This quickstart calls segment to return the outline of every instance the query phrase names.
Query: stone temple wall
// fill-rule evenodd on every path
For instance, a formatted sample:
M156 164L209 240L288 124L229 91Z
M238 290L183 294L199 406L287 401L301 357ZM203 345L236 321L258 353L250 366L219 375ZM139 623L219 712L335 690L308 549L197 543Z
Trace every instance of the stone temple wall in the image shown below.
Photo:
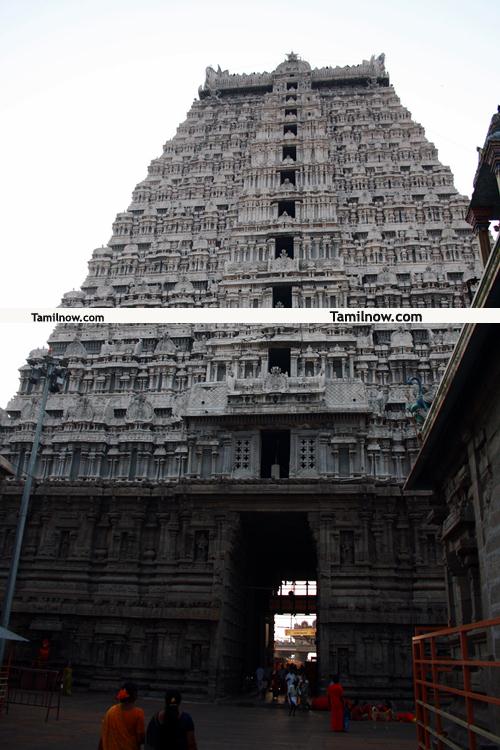
M171 325L57 326L50 339L52 353L66 357L70 375L64 393L50 396L36 473L37 481L15 603L16 626L34 638L50 636L59 659L72 658L81 681L97 685L131 673L144 683L170 682L214 696L239 689L243 672L256 668L244 655L253 636L245 631L249 561L241 554L241 519L245 513L276 511L306 520L314 541L316 569L305 571L318 579L319 658L322 677L338 668L355 690L409 695L408 641L413 625L445 621L444 588L434 526L427 523L429 497L404 497L401 486L418 449L417 429L406 408L416 389L406 382L416 376L430 401L458 334L452 326L331 325L258 326L248 325ZM454 189L452 174L393 91L381 57L345 68L314 69L292 54L271 73L241 77L208 68L206 81L184 122L134 190L130 207L116 217L109 244L94 251L82 290L63 295L63 306L285 307L468 306L480 272L477 246L464 216L468 201ZM5 483L0 514L0 552L5 572L12 546L17 504L34 430L40 386L30 385L28 365L21 368L19 391L0 414L1 453L18 467L18 479ZM269 587L288 571L275 569L269 573Z

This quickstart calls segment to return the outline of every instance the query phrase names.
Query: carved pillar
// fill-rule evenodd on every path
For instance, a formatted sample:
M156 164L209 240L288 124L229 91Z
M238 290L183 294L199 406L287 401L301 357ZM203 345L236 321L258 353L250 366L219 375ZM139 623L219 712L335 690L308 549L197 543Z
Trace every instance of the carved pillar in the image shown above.
M330 650L330 639L333 634L328 622L328 613L332 604L331 589L330 561L331 559L330 540L335 523L335 517L333 513L327 514L312 512L308 514L309 525L316 544L318 594L317 595L318 608L317 629L317 642L319 665L319 676L322 687L326 685L327 678L331 670L329 658ZM325 625L321 620L321 614L326 619Z
M197 445L194 451L194 458L192 468L192 473L197 477L201 477L202 469L203 448Z
M36 555L38 546L38 541L40 536L41 524L41 519L36 516L32 516L29 521L26 531L24 544L23 547L23 556L30 557ZM0 555L4 546L0 542ZM11 552L5 556L10 557ZM2 523L6 522L2 518ZM6 534L7 536L7 529Z
M333 475L338 478L339 472L339 447L337 444L333 444L331 450L333 466L332 467Z
M318 458L318 473L325 476L328 472L328 455L329 441L330 437L329 433L319 433Z
M226 435L222 437L222 464L221 471L223 476L230 476L232 469L232 439L230 435Z
M55 557L55 540L53 524L53 515L49 513L44 513L40 516L41 528L39 543L39 549L38 556L43 557Z
M420 526L423 520L421 516L417 514L409 513L409 518L411 525L411 532L413 540L413 544L415 552L415 560L416 564L423 564L423 559L420 534Z
M212 447L211 452L211 476L213 477L217 472L217 466L219 454L219 448L217 447Z
M194 456L195 442L193 438L189 438L188 441L188 445L187 466L186 473L189 477L193 472Z
M167 554L169 549L168 528L168 523L170 518L170 514L166 513L161 513L157 516L160 527L159 539L158 548L158 558L163 560L167 558Z
M376 562L382 562L386 560L385 535L385 522L379 519L372 520L371 528L374 541L374 545L376 553Z
M395 513L386 513L385 516L385 528L387 547L387 560L394 561L395 563L395 550L394 527L397 516Z
M166 528L166 558L169 560L175 560L178 556L178 541L180 529L180 525L177 513L172 513Z
M349 469L349 477L356 473L356 445L351 443L348 447Z
M77 557L87 558L93 549L94 530L98 515L95 511L90 510L83 515L83 522L80 528L76 543L73 546L73 555Z
M359 438L360 461L360 472L362 476L366 475L366 459L365 446L365 442L364 438Z
M472 224L474 232L478 237L480 246L480 254L483 265L486 265L491 251L491 246L489 228L490 219L494 212L492 207L478 207L470 209L467 218L468 222Z
M192 549L190 528L191 514L189 511L182 511L179 515L180 519L180 528L178 536L178 553L182 561L187 562L192 562Z
M111 560L118 561L120 554L120 544L121 540L120 533L118 529L119 519L119 515L115 513L109 513L108 518L110 529L109 528L108 559Z
M369 526L370 521L372 514L368 511L360 511L360 519L362 527L362 552L361 561L367 564L370 562L370 557L369 534L370 533Z

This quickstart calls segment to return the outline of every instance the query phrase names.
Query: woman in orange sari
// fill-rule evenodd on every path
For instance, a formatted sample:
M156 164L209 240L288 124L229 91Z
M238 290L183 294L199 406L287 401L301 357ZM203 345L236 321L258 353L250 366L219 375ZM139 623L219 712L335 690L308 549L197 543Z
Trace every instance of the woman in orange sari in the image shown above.
M333 676L330 684L327 690L328 703L330 710L330 726L332 731L344 731L344 708L343 689L339 682L339 676Z
M98 750L139 750L144 741L145 734L144 719L144 711L134 705L137 699L138 691L135 684L127 682L120 689L116 697L119 702L107 711L102 722L101 736Z

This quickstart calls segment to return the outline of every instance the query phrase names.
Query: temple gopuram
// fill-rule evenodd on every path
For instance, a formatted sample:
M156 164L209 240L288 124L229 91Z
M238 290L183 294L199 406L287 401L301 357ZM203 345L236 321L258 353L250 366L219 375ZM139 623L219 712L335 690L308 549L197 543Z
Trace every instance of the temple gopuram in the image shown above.
M465 218L469 200L455 190L452 173L391 86L383 55L352 66L315 69L292 52L273 72L241 76L210 68L187 117L134 190L129 208L116 216L110 241L93 252L81 290L64 294L62 307L248 307L248 325L59 324L49 339L51 355L64 358L69 374L62 392L49 396L11 625L34 644L49 638L54 661L72 664L76 683L94 689L117 685L125 674L145 688L168 684L211 699L241 692L246 676L272 659L275 613L307 613L316 617L318 685L338 670L345 689L357 696L412 699L410 639L414 629L448 622L439 524L431 519L431 492L402 490L420 446L420 427L458 337L458 328L445 324L253 325L252 308L468 307L482 271L479 244ZM6 576L14 538L17 512L38 413L42 382L32 383L32 368L48 351L35 349L20 370L20 389L0 414L0 451L18 473L3 481L0 509L0 564ZM292 599L279 594L282 581L315 581L315 594ZM30 644L17 649L28 660Z

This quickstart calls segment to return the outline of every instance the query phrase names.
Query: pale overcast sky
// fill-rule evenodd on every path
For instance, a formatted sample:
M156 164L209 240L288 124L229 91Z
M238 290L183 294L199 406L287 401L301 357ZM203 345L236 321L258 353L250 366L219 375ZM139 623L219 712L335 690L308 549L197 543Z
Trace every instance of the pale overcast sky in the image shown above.
M332 0L254 0L250 1L166 0L0 0L0 205L3 247L0 281L0 307L50 307L59 304L63 292L81 286L92 250L108 241L115 214L127 208L134 185L145 177L147 167L184 118L210 64L238 72L273 70L291 49L315 66L356 64L374 54L386 53L386 66L400 98L439 149L440 160L452 168L459 191L469 195L477 159L475 146L483 143L488 123L500 100L500 82L496 32L500 14L497 0L344 1ZM17 388L17 371L30 349L44 344L51 328L46 326L1 324L3 354L0 375L0 406L4 406Z

